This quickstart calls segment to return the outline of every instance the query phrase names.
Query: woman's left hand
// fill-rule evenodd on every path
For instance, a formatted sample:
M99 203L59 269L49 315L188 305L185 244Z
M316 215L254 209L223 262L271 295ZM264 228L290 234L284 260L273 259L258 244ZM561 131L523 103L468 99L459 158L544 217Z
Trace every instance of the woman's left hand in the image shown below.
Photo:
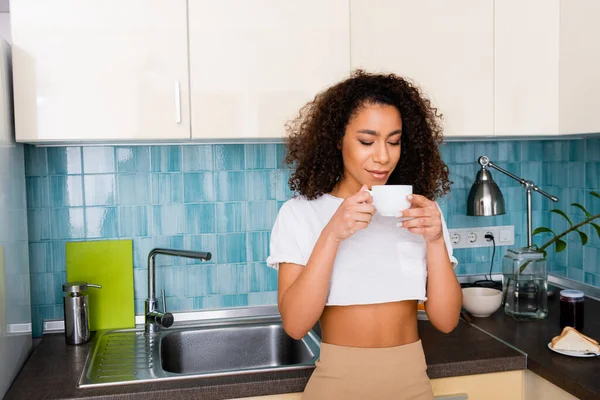
M415 194L407 196L411 206L409 209L398 211L395 218L413 218L411 219L398 222L397 226L408 229L411 233L421 234L427 242L432 242L441 239L443 235L441 217L439 209L436 203L420 195Z

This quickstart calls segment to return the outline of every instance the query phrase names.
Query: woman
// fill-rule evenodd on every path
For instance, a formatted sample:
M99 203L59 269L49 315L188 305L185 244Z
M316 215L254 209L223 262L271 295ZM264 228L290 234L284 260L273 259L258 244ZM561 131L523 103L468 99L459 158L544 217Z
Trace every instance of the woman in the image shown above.
M435 110L414 85L397 75L378 75L357 71L352 77L322 92L302 109L299 117L287 126L289 133L287 163L295 163L296 168L290 179L291 188L301 195L286 202L278 214L271 236L271 252L266 264L279 269L278 304L286 333L299 340L320 320L322 343L320 357L304 393L304 399L433 399L432 391L417 327L417 302L422 300L430 322L442 332L450 332L457 326L462 299L461 289L453 270L456 263L443 217L434 199L449 191L448 171L437 148L443 137ZM413 185L413 195L409 197L411 208L397 211L397 219L378 215L367 188L385 184Z

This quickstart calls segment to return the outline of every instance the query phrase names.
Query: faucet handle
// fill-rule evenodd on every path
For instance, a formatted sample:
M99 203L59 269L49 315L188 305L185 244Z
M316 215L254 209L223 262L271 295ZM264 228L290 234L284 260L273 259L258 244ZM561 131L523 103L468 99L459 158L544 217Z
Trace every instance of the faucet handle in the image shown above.
M174 322L174 318L172 314L167 312L166 298L164 289L162 289L161 294L162 294L163 310L162 315L160 319L160 325L165 328L172 326Z

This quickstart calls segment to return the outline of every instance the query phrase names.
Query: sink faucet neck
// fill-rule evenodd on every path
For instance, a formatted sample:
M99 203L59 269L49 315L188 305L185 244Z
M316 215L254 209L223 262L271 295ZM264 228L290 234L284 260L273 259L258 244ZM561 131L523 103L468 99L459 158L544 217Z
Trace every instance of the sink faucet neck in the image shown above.
M160 248L156 248L151 250L148 257L148 295L149 299L156 299L155 284L155 256L159 254L166 255L190 258L196 259L200 259L204 261L207 261L211 259L211 252L201 252L171 249Z
M145 303L145 327L146 333L154 333L158 332L159 324L167 327L171 325L173 321L172 315L163 310L162 313L158 311L158 302L156 297L155 280L155 258L158 254L197 259L204 261L210 260L212 256L210 252L200 252L183 250L159 248L156 248L150 251L148 258L148 297ZM163 299L164 301L164 292Z

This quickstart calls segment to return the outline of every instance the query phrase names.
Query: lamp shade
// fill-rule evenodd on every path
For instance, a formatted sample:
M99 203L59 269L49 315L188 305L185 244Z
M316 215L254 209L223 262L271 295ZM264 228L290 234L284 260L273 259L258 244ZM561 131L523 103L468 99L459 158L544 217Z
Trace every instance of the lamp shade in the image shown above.
M498 186L494 181L490 172L484 165L477 174L476 180L473 184L468 195L467 206L467 215L474 216L491 216L505 214L505 204L503 196Z

